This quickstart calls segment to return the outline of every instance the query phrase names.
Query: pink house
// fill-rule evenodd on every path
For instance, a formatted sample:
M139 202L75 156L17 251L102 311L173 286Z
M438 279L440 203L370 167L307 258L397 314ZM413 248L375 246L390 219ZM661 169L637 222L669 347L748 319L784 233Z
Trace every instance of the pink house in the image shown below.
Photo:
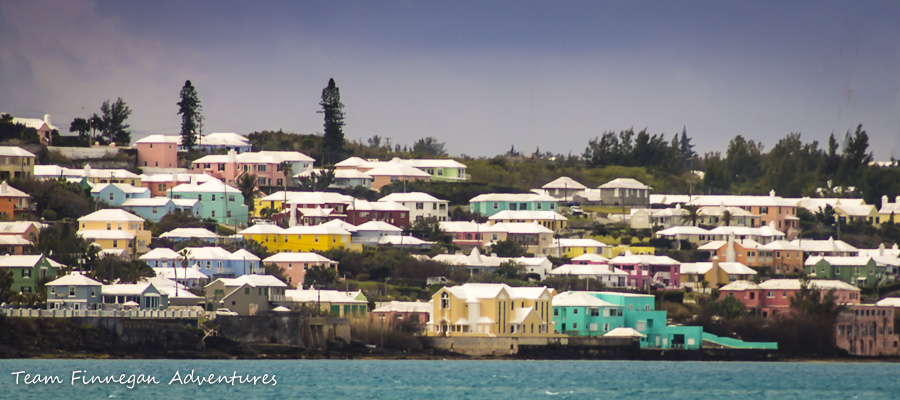
M440 221L441 228L446 234L451 236L452 242L457 245L468 246L480 246L484 244L483 236L485 231L490 226L487 224L483 224L472 221Z
M192 182L199 184L205 183L216 178L205 174L180 174L176 173L170 173L143 175L141 177L141 186L150 189L150 197L168 197L168 190L182 184L188 184Z
M571 260L573 265L605 265L609 263L609 259L598 254L591 253L587 253L576 257Z
M426 325L430 320L431 313L433 312L433 304L430 302L413 302L391 301L390 303L384 304L369 313L370 320L387 324L399 324L404 322L417 324L424 329Z
M305 281L306 272L310 269L316 267L323 267L332 268L336 271L338 267L338 263L325 257L315 253L300 253L286 252L276 254L263 260L263 264L273 264L282 268L287 279L287 284L293 288L302 288Z
M159 135L151 135L135 142L134 147L137 151L138 167L173 168L178 168L178 162L177 153L181 140L181 136Z
M880 306L872 304L858 304L850 306L838 315L835 326L836 345L853 355L866 356L897 356L900 352L900 337L894 330L894 308L889 306Z
M627 286L644 290L652 288L665 289L680 289L680 262L667 256L645 255L634 255L627 251L625 255L616 257L610 260L609 264L628 273L628 281Z
M237 154L234 150L230 150L227 155L208 155L195 160L192 164L192 169L211 175L232 185L242 174L254 174L257 178L257 186L272 186L281 187L289 183L284 172L289 172L292 176L312 168L314 160L310 157L302 153L291 151L272 151L248 152ZM285 162L290 164L290 171L283 171L282 166Z
M757 284L747 281L736 281L722 287L719 290L721 296L732 296L741 301L747 309L757 309L762 317L767 318L773 315L790 310L790 300L801 289L801 283L799 279L773 279ZM825 292L834 289L837 303L844 304L860 304L860 289L839 280L809 280L809 287Z

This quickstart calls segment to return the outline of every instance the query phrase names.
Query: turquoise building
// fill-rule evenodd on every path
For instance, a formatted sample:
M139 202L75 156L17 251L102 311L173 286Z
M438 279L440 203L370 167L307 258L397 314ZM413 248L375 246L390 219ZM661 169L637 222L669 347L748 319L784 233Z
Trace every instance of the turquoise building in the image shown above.
M201 203L200 210L201 219L211 218L222 224L241 226L246 226L248 222L248 208L244 203L244 197L239 190L218 180L211 180L201 184L192 183L179 185L167 191L168 197L174 199L196 199Z
M556 295L552 301L555 329L559 333L571 336L602 336L616 328L631 328L644 336L640 338L640 348L684 349L699 350L705 342L720 346L748 349L777 349L777 343L763 342L747 342L730 338L723 338L703 332L701 326L677 326L667 325L666 311L655 310L655 299L654 295L613 292L574 292L570 291Z
M470 211L480 213L489 217L502 211L509 210L515 211L519 210L540 211L556 211L558 200L548 195L531 193L518 194L502 193L490 193L480 195L470 199L469 204Z

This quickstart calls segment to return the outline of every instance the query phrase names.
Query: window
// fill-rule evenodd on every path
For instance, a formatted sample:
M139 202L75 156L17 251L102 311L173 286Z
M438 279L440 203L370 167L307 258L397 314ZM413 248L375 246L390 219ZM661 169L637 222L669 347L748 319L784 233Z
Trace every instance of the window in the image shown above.
M216 201L216 196L217 195L213 194L211 196L211 201Z
M559 310L558 308L554 308L554 316L559 316Z
M773 298L775 297L774 292L775 291L768 291L767 294L767 298Z
M449 297L448 293L444 292L441 296L441 309L445 309L449 308Z
M572 329L574 330L577 329L577 323L573 323L572 325Z
M574 308L573 310L573 314L576 315L578 314L578 308Z
M118 243L117 240L113 240L113 247L118 247Z
M110 201L114 200L114 194L112 193L109 194L109 199Z
M600 315L599 308L591 308L590 311L590 316L595 317Z
M235 200L235 196L233 195L229 195L228 201L230 202L234 202Z
M494 202L493 205L493 209L496 210L498 209L499 205L497 202Z
M76 287L74 286L70 286L69 289L69 295L70 297L74 297L76 294Z
M107 223L107 230L111 230L111 225L112 227L111 223Z
M198 201L202 201L203 199L203 198L202 194L198 194Z
M216 212L217 211L213 210L211 212L211 217L214 218L216 217Z

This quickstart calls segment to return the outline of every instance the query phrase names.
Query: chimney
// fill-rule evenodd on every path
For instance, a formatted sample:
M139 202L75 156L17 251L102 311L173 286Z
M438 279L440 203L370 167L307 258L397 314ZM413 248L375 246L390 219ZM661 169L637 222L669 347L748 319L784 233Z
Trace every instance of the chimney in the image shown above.
M883 207L888 204L889 204L888 196L887 195L883 195L881 199L882 204L882 208Z
M727 245L725 255L725 262L736 262L736 254L734 246L734 238L733 234L728 236ZM718 258L716 255L714 258L714 264L718 266Z
M295 203L291 203L290 206L290 211L288 224L290 228L296 226L296 222L297 204Z
M84 168L83 169L83 177L85 177L90 178L90 174L91 170L90 164L85 164Z
M45 114L44 117L44 121L48 126L53 124L51 122L51 118L50 114Z
M236 162L236 153L234 149L230 149L227 154L227 160L229 164L235 164Z

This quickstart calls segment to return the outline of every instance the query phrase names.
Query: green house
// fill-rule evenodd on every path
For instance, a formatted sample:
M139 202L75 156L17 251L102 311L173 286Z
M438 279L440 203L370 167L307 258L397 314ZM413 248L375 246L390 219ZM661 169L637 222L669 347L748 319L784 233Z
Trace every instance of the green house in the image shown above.
M43 255L5 255L0 257L0 269L10 271L13 277L13 281L10 291L20 293L36 293L39 281L44 280L47 282L57 277L59 270L65 266Z
M875 261L871 257L863 256L841 256L825 257L818 256L808 258L804 265L804 271L810 278L838 280L848 283L857 287L874 287L880 278L884 276L884 267L877 266Z

